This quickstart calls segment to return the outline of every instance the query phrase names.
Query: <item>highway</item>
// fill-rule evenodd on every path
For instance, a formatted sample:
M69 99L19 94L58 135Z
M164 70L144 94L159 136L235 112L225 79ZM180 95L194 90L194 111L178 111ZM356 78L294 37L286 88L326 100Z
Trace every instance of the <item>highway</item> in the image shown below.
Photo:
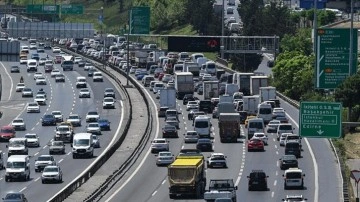
M105 149L116 136L115 135L121 126L121 102L116 102L116 109L102 109L103 92L105 88L110 87L115 88L117 100L121 97L114 84L104 74L104 83L94 83L91 78L87 80L91 91L91 98L79 98L75 84L77 76L83 76L87 77L87 72L75 65L74 71L63 72L66 78L66 83L55 83L54 78L51 78L49 73L45 74L43 66L38 66L38 71L46 75L47 85L43 86L37 86L33 77L33 73L26 73L26 66L21 64L21 73L10 73L10 65L19 65L19 62L4 62L0 64L0 69L3 80L3 92L1 109L4 113L2 120L1 125L7 125L16 117L24 118L27 129L26 131L17 131L16 137L22 137L27 133L35 133L39 135L41 147L37 148L29 148L29 154L31 157L31 176L30 181L24 182L4 182L5 169L0 171L0 191L2 198L8 191L19 191L24 192L29 201L46 201L70 182L74 179L90 165ZM86 127L85 116L88 111L95 110L99 112L100 117L108 119L111 123L111 131L104 131L100 138L101 148L95 149L94 158L90 159L72 159L71 150L70 144L66 144L66 155L53 155L63 171L63 182L59 184L49 184L43 185L41 182L41 173L35 173L34 168L34 161L39 155L48 154L47 144L53 137L55 133L55 126L41 126L40 120L43 114L50 113L55 110L61 110L65 120L69 114L74 113L79 114L82 118L82 126L75 128L75 132L86 132ZM33 98L22 98L20 93L15 92L15 87L22 75L27 86L34 90L34 95L41 87L47 93L47 106L41 106L41 113L26 113L26 104L33 101ZM7 158L7 152L6 143L0 143L0 149ZM51 59L54 55L51 51L46 51L46 54L40 52L40 57L45 57L48 53ZM60 65L56 63L55 67L61 71Z

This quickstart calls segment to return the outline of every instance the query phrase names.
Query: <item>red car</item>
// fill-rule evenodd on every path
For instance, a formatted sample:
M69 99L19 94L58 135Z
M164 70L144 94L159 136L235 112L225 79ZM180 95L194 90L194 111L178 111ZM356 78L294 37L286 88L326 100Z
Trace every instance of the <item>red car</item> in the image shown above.
M62 56L61 55L57 55L56 57L55 55L54 62L56 64L60 64L62 61Z
M165 74L166 73L160 73L158 77L158 80L161 81L162 81L162 79Z
M264 144L262 140L260 139L250 139L249 141L248 139L247 150L250 151L256 150L263 151L264 151Z
M2 126L0 129L0 140L3 141L10 141L8 140L15 137L15 132L16 134L14 127L12 126Z

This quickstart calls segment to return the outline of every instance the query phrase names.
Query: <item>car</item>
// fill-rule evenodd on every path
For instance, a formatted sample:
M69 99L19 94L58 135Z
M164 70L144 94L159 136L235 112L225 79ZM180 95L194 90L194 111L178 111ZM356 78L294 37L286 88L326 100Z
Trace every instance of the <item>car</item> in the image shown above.
M80 89L79 94L79 98L90 98L91 97L90 90L87 88L82 88L84 89Z
M104 97L111 97L115 99L115 92L113 88L106 88L104 92Z
M77 63L78 65L78 67L85 67L85 61L82 60Z
M61 74L60 70L56 69L55 69L51 71L51 77L53 78L57 77L55 76Z
M36 102L32 102L27 104L27 108L25 109L27 109L27 113L40 113L40 107L38 103Z
M38 103L40 105L46 105L46 97L44 95L38 94L35 96L34 102Z
M35 94L38 95L43 95L46 99L47 95L46 92L42 89L38 89L40 90Z
M51 155L57 153L63 154L67 153L65 151L65 145L63 141L52 141L48 144L49 148L49 154Z
M193 109L193 111L192 109L188 115L188 120L192 120L194 121L196 117L203 115L206 115L205 112L201 111L198 111L198 109Z
M279 120L281 124L282 123L289 123L288 117L287 119L285 116L278 116L274 119L277 120Z
M67 122L70 122L71 123L73 127L80 127L81 125L81 117L77 114L70 114L68 118L67 117Z
M35 80L39 77L43 77L43 74L40 72L35 72L33 76L34 80Z
M227 163L226 159L227 157L222 153L213 153L208 157L207 162L207 167L210 168L218 167L227 168Z
M41 122L42 126L56 126L57 121L56 120L55 116L52 114L46 114L42 116Z
M166 124L172 126L176 127L176 129L180 129L179 124L179 119L178 121L177 117L168 117L166 120Z
M249 120L257 117L255 116L247 116L246 121L245 119L244 127L247 128Z
M51 44L47 43L44 45L44 49L47 50L51 50Z
M61 111L52 111L51 114L54 115L54 116L56 120L56 122L62 122L63 120L63 115Z
M37 46L36 43L30 43L29 49L32 50L37 50Z
M280 123L278 126L276 136L277 134L277 139L279 142L281 134L284 133L293 133L294 128L293 127L291 123ZM278 116L277 118L279 118Z
M46 79L45 77L41 76L39 77L37 77L36 80L36 85L46 85L47 84Z
M264 146L264 144L262 140L260 139L251 139L247 141L247 149L249 151L247 152L256 150L261 151L265 151Z
M110 124L111 122L106 119L99 119L98 122L99 126L101 131L108 131L112 130L110 128Z
M173 79L171 74L164 74L163 79L162 77L162 82L167 83Z
M94 68L90 68L88 71L88 77L93 77L94 73L98 71Z
M158 109L158 117L165 117L165 115L166 111L170 108L167 106L163 106L159 108Z
M115 99L111 97L105 97L103 100L103 109L107 109L112 108L110 109L115 109Z
M280 123L280 121L278 120L272 120L268 123L267 128L267 132L270 133L275 133L277 132L277 128Z
M165 138L169 138L173 137L178 138L178 134L177 129L175 126L169 125L165 125L162 129L162 137Z
M195 101L195 99L193 95L194 94L185 94L183 98L183 105L185 105L190 101Z
M210 152L213 151L213 143L210 139L206 138L202 138L198 139L198 140L196 144L196 149L197 149L203 152L210 151Z
M22 97L33 97L33 92L31 88L24 87L22 91Z
M100 117L97 111L89 111L86 116L86 122L97 122Z
M24 136L27 140L27 147L40 147L40 140L39 136L35 133L28 133Z
M34 59L38 61L40 60L40 57L38 53L34 53L31 55L31 59Z
M283 133L280 135L279 144L281 146L285 146L285 143L287 135L291 134L293 133Z
M0 129L0 141L9 141L9 139L14 138L16 136L16 132L14 127L11 125L5 125L7 126L2 126Z
M49 165L56 165L56 162L53 156L51 155L40 155L35 161L35 172L39 172L43 171L44 168Z
M25 87L25 83L18 83L16 86L16 92L22 92L22 91Z
M280 164L279 162L280 166L279 164L281 170L285 170L289 168L297 168L298 166L298 161L295 155L283 155L279 160Z
M259 139L263 141L264 145L268 145L268 136L264 133L256 132L251 139Z
M275 119L277 117L285 117L286 116L285 111L283 108L274 108L272 114L273 118Z
M10 192L6 194L4 198L2 198L3 200L3 202L28 202L27 198L26 198L24 193L18 192Z
M53 64L45 64L44 69L45 73L51 73L53 70Z
M87 71L91 68L95 68L94 67L91 63L86 62L84 66L84 70Z
M99 137L95 134L92 135L93 139L94 148L100 148L100 141Z
M60 53L61 51L62 50L58 47L53 47L52 50L53 53Z
M46 58L40 58L39 60L39 64L40 66L44 66L47 60Z
M16 118L11 122L11 126L16 130L26 130L26 125L23 118Z
M103 82L103 76L101 72L97 71L93 73L93 82Z
M297 168L288 168L283 175L284 179L284 190L286 190L291 188L302 189L300 190L304 189L304 179L305 175L301 169Z
M37 49L37 53L45 53L45 49L42 47L38 47Z
M303 195L287 195L285 199L282 199L282 201L287 202L305 202L309 199L303 197Z
M62 74L57 74L55 77L55 82L65 82L65 76Z
M99 124L97 122L93 122L88 124L86 129L87 133L93 133L91 134L101 135L101 130Z
M262 191L266 191L268 190L267 179L270 176L267 176L265 172L262 170L252 170L252 171L248 177L247 175L248 181L248 191L253 191L257 190Z
M197 101L190 101L187 103L186 110L189 111L192 109L198 109L199 107L199 105Z
M42 184L44 184L48 182L55 182L53 181L60 183L62 182L62 172L59 166L57 165L49 165L44 168L41 176Z
M157 153L163 151L169 151L169 141L168 141L164 138L155 138L155 139L151 141L151 153Z
M20 70L19 66L11 66L11 73L20 73Z
M174 162L175 158L173 154L171 152L167 151L162 151L157 154L156 161L156 165L158 166L169 165Z
M78 61L82 61L82 57L74 57L74 63L77 64L80 62Z
M200 138L197 132L195 131L186 131L186 133L184 135L184 142L187 143L197 143L199 138Z

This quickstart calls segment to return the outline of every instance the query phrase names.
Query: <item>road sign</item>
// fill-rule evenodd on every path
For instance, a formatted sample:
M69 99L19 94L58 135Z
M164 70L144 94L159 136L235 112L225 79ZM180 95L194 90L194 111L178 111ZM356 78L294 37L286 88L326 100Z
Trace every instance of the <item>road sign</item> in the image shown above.
M360 171L358 170L352 170L350 176L351 178L355 180L356 183L359 183L360 179Z
M194 52L216 52L220 51L220 38L212 37L200 37L196 36L190 37L176 36L169 36L168 39L168 51L181 52L185 51Z
M83 5L71 4L63 4L60 6L61 14L83 14L84 10Z
M149 34L150 30L150 7L133 7L131 8L130 19L130 34Z
M26 9L27 13L36 14L55 14L59 12L59 5L54 5L36 4L29 4Z
M301 102L300 105L299 124L300 122L299 132L301 137L318 138L340 138L342 129L342 104L335 102Z
M317 34L316 35L317 39L316 62L316 70L315 75L316 79L315 88L326 89L334 89L341 83L351 74L356 73L357 65L358 38L357 29L353 29L353 50L353 65L350 70L349 66L350 44L349 40L350 34L350 29L321 28L317 30Z

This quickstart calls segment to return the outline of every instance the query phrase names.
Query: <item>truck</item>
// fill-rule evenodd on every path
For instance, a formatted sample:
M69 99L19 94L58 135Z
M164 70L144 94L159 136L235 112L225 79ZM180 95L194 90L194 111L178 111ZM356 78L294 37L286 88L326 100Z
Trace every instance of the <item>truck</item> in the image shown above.
M148 57L148 53L144 51L136 51L135 54L135 65L140 68L142 68L146 67L147 59Z
M251 92L250 87L251 86L250 81L251 76L253 76L256 74L252 73L234 73L232 79L233 77L232 83L238 85L239 89L240 92L244 92L242 93L247 96L250 95Z
M262 102L276 99L276 87L270 86L266 87L261 87L259 88L260 102Z
M160 89L160 107L168 107L170 109L176 109L176 93L175 89L171 88L166 88L168 89Z
M250 91L251 95L259 95L259 88L262 87L266 87L268 86L268 82L269 78L266 76L251 76L250 81Z
M235 0L228 0L228 5L231 6L235 6Z
M233 202L236 202L236 190L238 189L237 186L234 185L233 179L210 179L209 186L209 190L206 190L205 194L204 192L204 197L205 201L210 202L212 202L219 198L228 198L232 199Z
M8 157L10 157L12 155L28 155L27 139L25 138L12 138L9 140L8 149Z
M201 198L205 191L206 182L205 161L203 156L199 155L195 156L196 155L188 155L190 156L184 155L178 156L174 162L168 166L168 171L169 191L169 195L170 199L174 199L178 195L182 196L186 196L195 197L199 199Z
M239 92L239 86L236 84L226 84L225 93L226 94L230 95L232 96L235 92Z
M218 118L221 113L235 113L235 108L233 102L219 102L217 106L217 109L215 113L213 113L213 118Z
M174 80L176 93L176 98L179 99L183 99L184 95L187 94L193 94L194 92L193 74L190 72L175 72L175 76Z
M152 51L148 54L147 61L149 62L153 62L158 63L160 61L160 57L164 57L166 55L164 51Z
M247 111L248 115L252 115L256 116L257 114L258 106L260 102L260 96L258 95L254 95L252 96L244 96L243 99L243 111Z
M218 124L219 130L220 139L221 143L227 142L231 142L236 143L237 141L237 139L240 135L240 117L239 113L220 113L219 118Z
M219 97L219 82L217 81L204 81L203 84L203 100L211 100L211 98L215 98Z
M228 102L234 103L233 102L233 96L226 94L222 95L220 95L219 98L219 103Z
M187 72L191 72L195 78L196 77L199 76L200 72L200 67L197 63L191 62L185 62L183 65L183 70L185 70Z

